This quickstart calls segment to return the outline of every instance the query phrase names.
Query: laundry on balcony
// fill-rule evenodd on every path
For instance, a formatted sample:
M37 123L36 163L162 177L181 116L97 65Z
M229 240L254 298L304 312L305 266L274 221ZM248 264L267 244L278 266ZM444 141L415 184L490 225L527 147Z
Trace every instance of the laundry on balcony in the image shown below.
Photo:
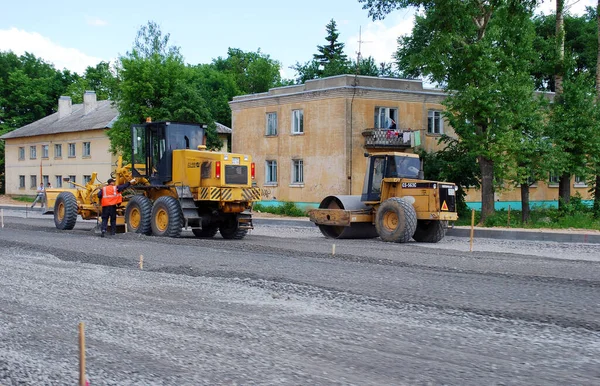
M367 129L362 133L365 138L365 147L372 148L408 148L418 146L420 145L420 131L414 131L410 129L398 129L394 130L390 129L379 129L376 128L372 129Z

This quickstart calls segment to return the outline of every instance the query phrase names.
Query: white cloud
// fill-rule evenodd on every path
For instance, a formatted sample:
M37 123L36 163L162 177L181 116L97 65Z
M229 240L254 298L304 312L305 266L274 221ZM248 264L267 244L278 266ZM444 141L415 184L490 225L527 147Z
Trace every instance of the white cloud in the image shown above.
M92 17L86 16L85 19L86 19L86 23L91 26L100 27L108 25L108 22L99 18Z
M0 50L5 51L12 50L16 55L21 55L27 52L31 53L49 63L54 64L55 68L61 70L65 68L77 73L83 74L88 66L94 66L99 63L103 59L90 56L74 48L69 48L63 47L53 42L48 38L43 36L36 32L29 32L15 28L5 30L0 30Z

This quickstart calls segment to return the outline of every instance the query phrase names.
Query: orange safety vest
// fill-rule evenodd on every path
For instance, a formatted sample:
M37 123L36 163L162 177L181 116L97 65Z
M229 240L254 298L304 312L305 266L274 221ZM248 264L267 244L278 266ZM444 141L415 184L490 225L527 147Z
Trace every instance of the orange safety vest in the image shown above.
M122 197L121 193L117 191L117 186L108 185L102 188L102 197L101 204L104 208L104 206L111 206L119 204L122 202Z

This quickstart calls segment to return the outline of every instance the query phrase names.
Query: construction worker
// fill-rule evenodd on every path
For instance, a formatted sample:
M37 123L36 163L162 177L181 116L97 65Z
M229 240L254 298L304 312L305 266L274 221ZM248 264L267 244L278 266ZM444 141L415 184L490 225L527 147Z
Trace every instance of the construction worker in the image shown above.
M35 208L34 207L39 200L40 202L40 206L43 207L44 207L45 203L45 190L44 185L42 182L38 188L37 187L37 192L36 197L34 201L31 206L31 208Z
M111 228L111 235L116 235L116 206L122 202L122 197L121 192L126 189L132 184L135 184L136 180L134 179L127 183L115 186L115 180L111 178L107 180L107 185L98 192L98 196L101 200L102 210L101 237L104 237L107 230L108 220L110 216Z

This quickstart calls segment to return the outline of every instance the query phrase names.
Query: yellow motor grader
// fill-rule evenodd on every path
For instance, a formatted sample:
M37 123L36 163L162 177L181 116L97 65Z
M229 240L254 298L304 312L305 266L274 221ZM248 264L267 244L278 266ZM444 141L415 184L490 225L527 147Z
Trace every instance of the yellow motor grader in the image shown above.
M361 196L341 195L325 197L320 204L319 208L309 211L310 220L315 223L327 238L370 238L379 237L384 241L401 243L408 242L412 237L415 241L436 243L444 238L448 221L454 221L458 219L456 211L456 185L448 182L427 181L423 179L422 165L417 154L394 152L389 153L364 153L368 158L367 171Z
M218 232L226 239L242 239L253 226L250 212L253 202L261 200L261 189L255 186L255 165L249 155L207 151L204 145L204 126L197 124L170 122L148 122L141 125L132 125L132 163L123 166L120 157L115 171L111 175L118 185L136 178L136 183L123 192L123 203L117 207L117 230L171 237L178 237L184 227L190 228L195 236L201 238L211 238ZM97 219L102 212L97 193L106 184L96 183L96 172L86 185L73 184L75 189L50 189L46 191L48 208L53 208L55 224L58 229L74 229L78 214L84 219Z

